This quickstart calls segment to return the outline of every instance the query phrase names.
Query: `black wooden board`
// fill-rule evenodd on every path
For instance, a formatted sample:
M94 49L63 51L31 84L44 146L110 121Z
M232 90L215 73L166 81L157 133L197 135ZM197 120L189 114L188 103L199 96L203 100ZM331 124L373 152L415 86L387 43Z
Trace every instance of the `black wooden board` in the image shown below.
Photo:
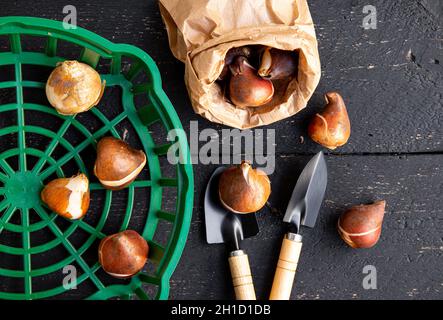
M303 166L312 154L323 149L306 138L306 128L309 118L324 106L323 94L331 89L341 92L347 105L352 124L352 136L347 145L327 155L330 180L324 205L316 229L304 231L304 246L292 299L418 299L443 298L443 172L443 29L443 6L439 0L372 1L378 12L378 29L365 31L361 26L364 15L362 11L367 2L362 0L309 0L309 4L316 27L322 64L322 79L307 108L295 116L264 128L276 130L276 171L271 176L273 191L268 206L258 214L261 231L257 237L245 241L244 246L250 257L258 298L267 299L284 228L281 218L293 186ZM191 120L198 121L199 129L214 128L219 133L227 127L211 123L193 113L183 81L184 66L172 57L156 1L128 0L124 1L82 0L68 3L77 7L79 25L116 42L134 44L147 51L157 63L162 75L164 87L188 132ZM233 299L225 248L221 245L208 246L205 242L202 199L206 181L216 166L195 164L195 206L191 229L184 253L171 282L171 299ZM364 250L349 249L339 238L335 226L338 217L346 207L385 198L388 206L381 239L375 248ZM12 1L2 4L0 15L26 15L63 20L62 9L67 3L60 0ZM365 290L362 286L364 265L375 265L378 273L378 290ZM82 296L80 292L72 292L71 298ZM0 288L8 288L9 283L0 282ZM125 207L123 197L117 207ZM5 100L8 93L2 93L0 99Z
M292 298L297 299L383 299L442 298L443 230L442 192L443 186L442 156L421 156L417 155L389 156L327 156L329 177L326 195L315 229L303 229L303 248ZM215 167L207 166L196 171L196 209L187 246L173 281L172 298L233 298L233 291L229 285L230 277L227 261L227 253L223 245L202 245L204 237L204 215L202 211L204 185ZM245 239L243 247L249 255L258 297L265 300L268 296L278 255L285 228L281 221L297 178L310 156L279 156L277 162L277 169L271 178L272 192L267 207L258 214L260 233L255 238ZM335 229L339 215L350 206L374 201L385 198L387 205L381 239L373 249L350 249L341 239ZM365 290L362 285L364 276L363 267L367 265L375 265L378 276L378 290Z

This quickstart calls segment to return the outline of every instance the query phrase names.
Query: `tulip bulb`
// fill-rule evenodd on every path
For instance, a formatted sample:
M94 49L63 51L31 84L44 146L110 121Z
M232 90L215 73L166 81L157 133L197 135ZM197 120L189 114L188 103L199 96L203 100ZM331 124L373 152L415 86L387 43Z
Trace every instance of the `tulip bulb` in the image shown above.
M89 181L85 174L80 174L71 178L62 178L56 179L48 183L41 192L41 199L51 210L63 217L74 220L82 218L86 213L89 207L90 200Z
M235 106L242 107L257 107L265 104L272 100L274 92L274 87L271 81L257 76L255 68L250 65L246 58L242 56L238 56L230 66L231 76L229 84L229 91L230 99Z
M55 68L50 75L46 85L46 94L49 102L61 115L72 115L86 111L97 105L101 98L104 92L105 82L102 83L99 73L94 69L88 65L77 61L64 61Z
M281 79L290 78L295 76L297 69L297 65L298 61L296 53L292 51L282 50L270 47L266 47L261 57L261 63L258 72L259 76L274 80Z
M103 238L99 245L98 253L99 261L105 272L116 278L128 278L133 276L142 270L147 260L149 248L147 241L135 231L131 230L126 230Z
M361 205L355 206L346 211L338 220L338 231L341 237L347 244L353 248L369 248L375 245L378 241L381 234L382 224L385 211L386 201L378 201L369 205Z
M221 174L219 182L219 197L224 207L233 212L238 213L250 213L260 210L266 203L271 192L271 188L269 179L265 173L258 169L253 169L250 164L246 162L242 162L240 166L234 166L227 169Z
M104 137L97 143L97 156L94 168L94 173L104 187L111 190L121 190L135 180L146 164L146 154L142 151L131 148L128 144L121 140L111 137Z
M218 80L225 80L229 75L229 67L237 56L243 56L247 58L251 57L252 53L252 52L251 48L247 46L242 46L244 47L235 47L230 49L226 54L224 62L224 66L220 75L219 76Z
M312 140L332 150L347 143L350 136L351 130L350 122L346 108L346 107L342 98L337 92L330 92L325 95L325 97L327 104L323 111L319 114L316 114L310 123L308 129L308 133Z

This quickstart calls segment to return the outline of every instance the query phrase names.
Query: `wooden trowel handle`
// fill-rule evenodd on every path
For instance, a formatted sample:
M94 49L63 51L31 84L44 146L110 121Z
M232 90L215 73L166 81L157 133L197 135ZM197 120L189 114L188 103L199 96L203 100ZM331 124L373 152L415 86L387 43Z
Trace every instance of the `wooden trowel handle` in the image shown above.
M252 277L247 254L241 250L237 250L230 253L229 260L228 258L235 294L237 300L256 300L256 297Z
M292 234L291 233L286 235L283 241L275 274L270 296L270 300L289 300L293 285L295 275L302 247L302 239L300 235Z

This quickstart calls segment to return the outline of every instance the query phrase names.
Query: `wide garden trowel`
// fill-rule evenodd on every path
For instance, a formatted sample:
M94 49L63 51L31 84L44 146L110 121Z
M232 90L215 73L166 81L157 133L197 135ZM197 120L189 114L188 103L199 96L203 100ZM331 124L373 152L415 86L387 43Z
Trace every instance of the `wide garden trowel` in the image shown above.
M256 298L248 257L244 250L240 249L241 240L256 235L259 229L255 214L236 214L224 208L220 202L218 189L219 177L225 168L218 168L213 174L210 179L206 191L204 205L206 232L206 236L208 244L225 243L228 247L230 253L228 259L236 297L237 300L255 300Z

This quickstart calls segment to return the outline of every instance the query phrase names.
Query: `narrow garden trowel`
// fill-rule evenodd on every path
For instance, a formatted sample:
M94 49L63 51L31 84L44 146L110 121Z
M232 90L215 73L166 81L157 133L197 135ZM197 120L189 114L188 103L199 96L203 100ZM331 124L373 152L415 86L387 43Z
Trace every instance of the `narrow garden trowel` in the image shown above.
M289 300L291 292L302 245L302 237L300 233L300 226L302 225L313 228L315 224L325 193L327 182L327 168L323 153L319 151L309 162L303 170L297 181L287 208L283 221L289 224L288 232L284 237L270 295L270 300Z
M218 185L220 176L225 168L222 167L215 170L208 183L205 196L204 204L206 233L206 239L209 244L221 243L225 243L228 247L230 253L228 259L236 297L237 300L255 300L256 298L248 257L244 251L240 249L241 240L251 237L257 234L259 229L255 214L236 214L224 208L219 199Z

